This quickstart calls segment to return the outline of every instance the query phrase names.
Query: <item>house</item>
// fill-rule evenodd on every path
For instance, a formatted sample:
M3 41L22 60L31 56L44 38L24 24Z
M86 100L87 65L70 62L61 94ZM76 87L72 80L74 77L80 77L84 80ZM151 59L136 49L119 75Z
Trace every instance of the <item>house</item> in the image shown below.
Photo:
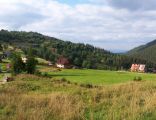
M23 63L26 63L27 62L27 58L25 57L20 58L22 59Z
M68 59L64 57L60 57L57 61L56 66L59 68L69 68L70 66L69 60Z
M131 69L130 67L131 72L145 72L145 69L146 65L144 64L132 64Z
M139 68L138 64L132 64L131 68L131 72L137 72L138 68Z
M145 72L145 69L146 65L142 64L140 64L139 68L139 72Z
M49 61L48 60L48 65L50 66L54 65Z

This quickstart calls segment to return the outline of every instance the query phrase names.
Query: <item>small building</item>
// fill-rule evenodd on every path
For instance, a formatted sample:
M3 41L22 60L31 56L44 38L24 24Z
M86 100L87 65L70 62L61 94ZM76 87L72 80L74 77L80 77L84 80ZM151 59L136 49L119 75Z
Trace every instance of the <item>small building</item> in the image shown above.
M48 61L48 66L52 66L53 65L52 62Z
M131 68L131 72L137 72L138 68L139 68L138 64L132 64Z
M57 61L56 66L59 68L69 68L70 66L69 60L68 59L64 57L60 57Z
M139 67L139 72L145 72L145 69L146 65L142 64L140 64Z
M131 69L130 67L131 72L145 72L145 69L146 65L144 64L132 64Z
M27 58L25 57L20 58L22 59L23 63L26 63L27 62Z

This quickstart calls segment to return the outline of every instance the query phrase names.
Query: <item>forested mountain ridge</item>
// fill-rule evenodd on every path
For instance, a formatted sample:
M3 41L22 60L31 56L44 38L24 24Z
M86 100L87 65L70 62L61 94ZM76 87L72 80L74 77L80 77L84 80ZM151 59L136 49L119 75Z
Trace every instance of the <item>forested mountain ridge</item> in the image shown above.
M63 56L69 59L70 63L75 66L82 68L100 69L104 69L117 70L122 68L127 69L129 69L132 63L145 63L149 65L149 66L153 66L154 64L145 60L140 59L131 57L129 57L125 55L114 54L110 52L103 49L98 48L88 44L74 43L67 41L60 40L53 37L49 37L35 32L23 32L13 31L1 30L0 33L0 43L3 44L9 44L15 47L17 47L21 49L27 54L28 49L31 47L33 51L34 55L43 58L52 62L55 63L60 56Z
M154 63L156 63L156 40L153 40L153 41L146 44L133 49L128 52L127 54L130 56L138 58L144 58L144 59Z

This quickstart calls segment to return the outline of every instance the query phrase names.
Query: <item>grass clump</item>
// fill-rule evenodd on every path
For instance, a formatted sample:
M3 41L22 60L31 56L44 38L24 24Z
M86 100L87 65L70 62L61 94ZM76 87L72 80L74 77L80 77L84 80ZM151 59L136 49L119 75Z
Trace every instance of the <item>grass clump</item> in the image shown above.
M95 87L91 84L80 84L81 87L88 88L93 88Z
M136 81L142 81L142 77L138 76L135 76L133 80Z
M29 83L21 83L23 84L18 84L18 86L17 86L20 90L25 91L36 91L40 89L41 87L40 86Z

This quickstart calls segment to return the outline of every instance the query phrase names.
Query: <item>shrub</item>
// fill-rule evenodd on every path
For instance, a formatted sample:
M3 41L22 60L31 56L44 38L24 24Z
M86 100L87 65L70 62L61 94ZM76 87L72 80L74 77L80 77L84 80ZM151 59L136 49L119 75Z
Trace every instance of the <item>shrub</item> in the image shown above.
M26 70L28 74L34 74L36 70L37 60L32 56L28 56L28 59L26 63Z
M66 82L69 84L71 84L71 82L69 81Z
M74 85L78 85L79 84L75 82Z
M139 77L135 76L133 80L136 81L142 81L142 77L138 76Z
M43 77L52 78L52 76L46 72L42 72L44 73L41 73L42 78Z
M35 72L35 75L40 76L43 74L39 71L37 69Z
M80 84L81 87L89 88L93 88L94 86L91 84Z
M67 82L66 78L63 78L59 80L63 81L61 82Z
M45 72L41 75L44 77L48 77L48 73L46 72Z
M138 81L141 81L142 79L143 78L139 76L138 79Z
M91 84L86 84L86 88L93 88L93 85Z

